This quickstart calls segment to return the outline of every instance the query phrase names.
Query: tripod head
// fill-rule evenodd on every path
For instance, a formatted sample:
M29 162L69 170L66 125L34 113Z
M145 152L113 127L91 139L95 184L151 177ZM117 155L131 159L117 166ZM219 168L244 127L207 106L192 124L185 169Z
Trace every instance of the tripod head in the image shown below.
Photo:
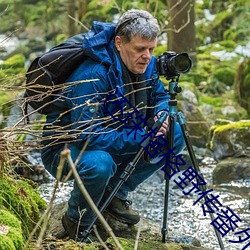
M177 76L176 79L174 78L173 77L169 83L169 91L168 89L170 96L170 100L171 100L175 99L176 95L182 91L182 89L179 85L178 87L179 76Z

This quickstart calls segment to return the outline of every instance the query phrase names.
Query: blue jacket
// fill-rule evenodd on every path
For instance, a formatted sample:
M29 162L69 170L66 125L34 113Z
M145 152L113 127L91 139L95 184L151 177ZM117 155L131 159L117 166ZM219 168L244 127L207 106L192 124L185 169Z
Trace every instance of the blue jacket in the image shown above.
M63 138L68 137L81 148L89 139L87 150L103 150L115 155L120 155L136 153L140 146L139 144L146 132L142 129L131 132L131 128L125 128L121 123L117 123L109 114L114 108L114 104L110 103L106 107L99 102L106 100L109 92L116 89L115 94L119 99L124 93L121 64L114 51L114 37L115 25L110 23L94 22L92 28L85 36L83 43L83 47L88 57L72 74L67 81L69 86L62 93L65 101L57 101L53 110L47 117L47 123L59 127L63 128ZM154 115L160 111L168 109L169 94L165 92L163 85L158 76L155 70L155 58L153 57L145 73L147 84L150 88L147 91L148 106L154 106ZM61 108L66 105L69 111L62 114ZM56 135L61 132L45 132L45 135ZM85 82L79 82L77 81L90 80Z

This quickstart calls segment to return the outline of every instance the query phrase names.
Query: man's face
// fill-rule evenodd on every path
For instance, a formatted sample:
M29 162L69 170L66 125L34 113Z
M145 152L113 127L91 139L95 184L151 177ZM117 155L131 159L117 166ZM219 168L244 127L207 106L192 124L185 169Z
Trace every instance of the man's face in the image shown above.
M157 39L152 40L148 40L144 39L139 35L136 35L130 42L126 43L122 41L121 37L117 36L115 38L115 45L120 54L122 60L130 72L134 73L135 74L142 74L145 72L153 54L154 48L155 48L157 43Z

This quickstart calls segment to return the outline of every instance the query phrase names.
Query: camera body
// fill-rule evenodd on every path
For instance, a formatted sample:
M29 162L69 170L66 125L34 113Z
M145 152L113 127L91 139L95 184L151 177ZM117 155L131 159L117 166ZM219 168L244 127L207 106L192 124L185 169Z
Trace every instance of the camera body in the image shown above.
M169 51L165 52L157 58L156 62L156 66L157 72L160 76L165 76L168 80L178 76L182 73L187 73L190 69L192 65L192 62L190 58L187 53L183 53L177 54L173 51Z

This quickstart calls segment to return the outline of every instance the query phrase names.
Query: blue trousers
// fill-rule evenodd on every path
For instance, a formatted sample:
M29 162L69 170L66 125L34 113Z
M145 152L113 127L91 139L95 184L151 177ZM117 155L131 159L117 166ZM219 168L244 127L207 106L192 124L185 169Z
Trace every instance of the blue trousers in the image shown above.
M77 165L77 171L83 183L96 205L99 204L104 193L105 189L112 190L120 180L120 175L129 162L133 160L134 155L117 156L101 150L93 150L89 151L85 151L82 155ZM125 200L129 192L135 190L137 186L151 176L154 172L162 167L162 165L145 161L144 157L141 157L133 172L126 182L122 185L116 196L121 199ZM81 216L80 213L84 208L86 211L81 219L81 226L87 226L93 221L94 214L80 191L76 182L74 182L74 186L68 203L68 216L77 222ZM60 153L62 149L55 150L51 147L42 151L42 159L45 167L55 178L60 158ZM185 144L179 124L175 122L175 141L174 145L175 149L174 152L176 156L184 149ZM77 147L74 143L68 145L71 152L71 156L74 162L80 153L81 149ZM69 165L66 163L63 170L63 175L66 175L70 169Z

